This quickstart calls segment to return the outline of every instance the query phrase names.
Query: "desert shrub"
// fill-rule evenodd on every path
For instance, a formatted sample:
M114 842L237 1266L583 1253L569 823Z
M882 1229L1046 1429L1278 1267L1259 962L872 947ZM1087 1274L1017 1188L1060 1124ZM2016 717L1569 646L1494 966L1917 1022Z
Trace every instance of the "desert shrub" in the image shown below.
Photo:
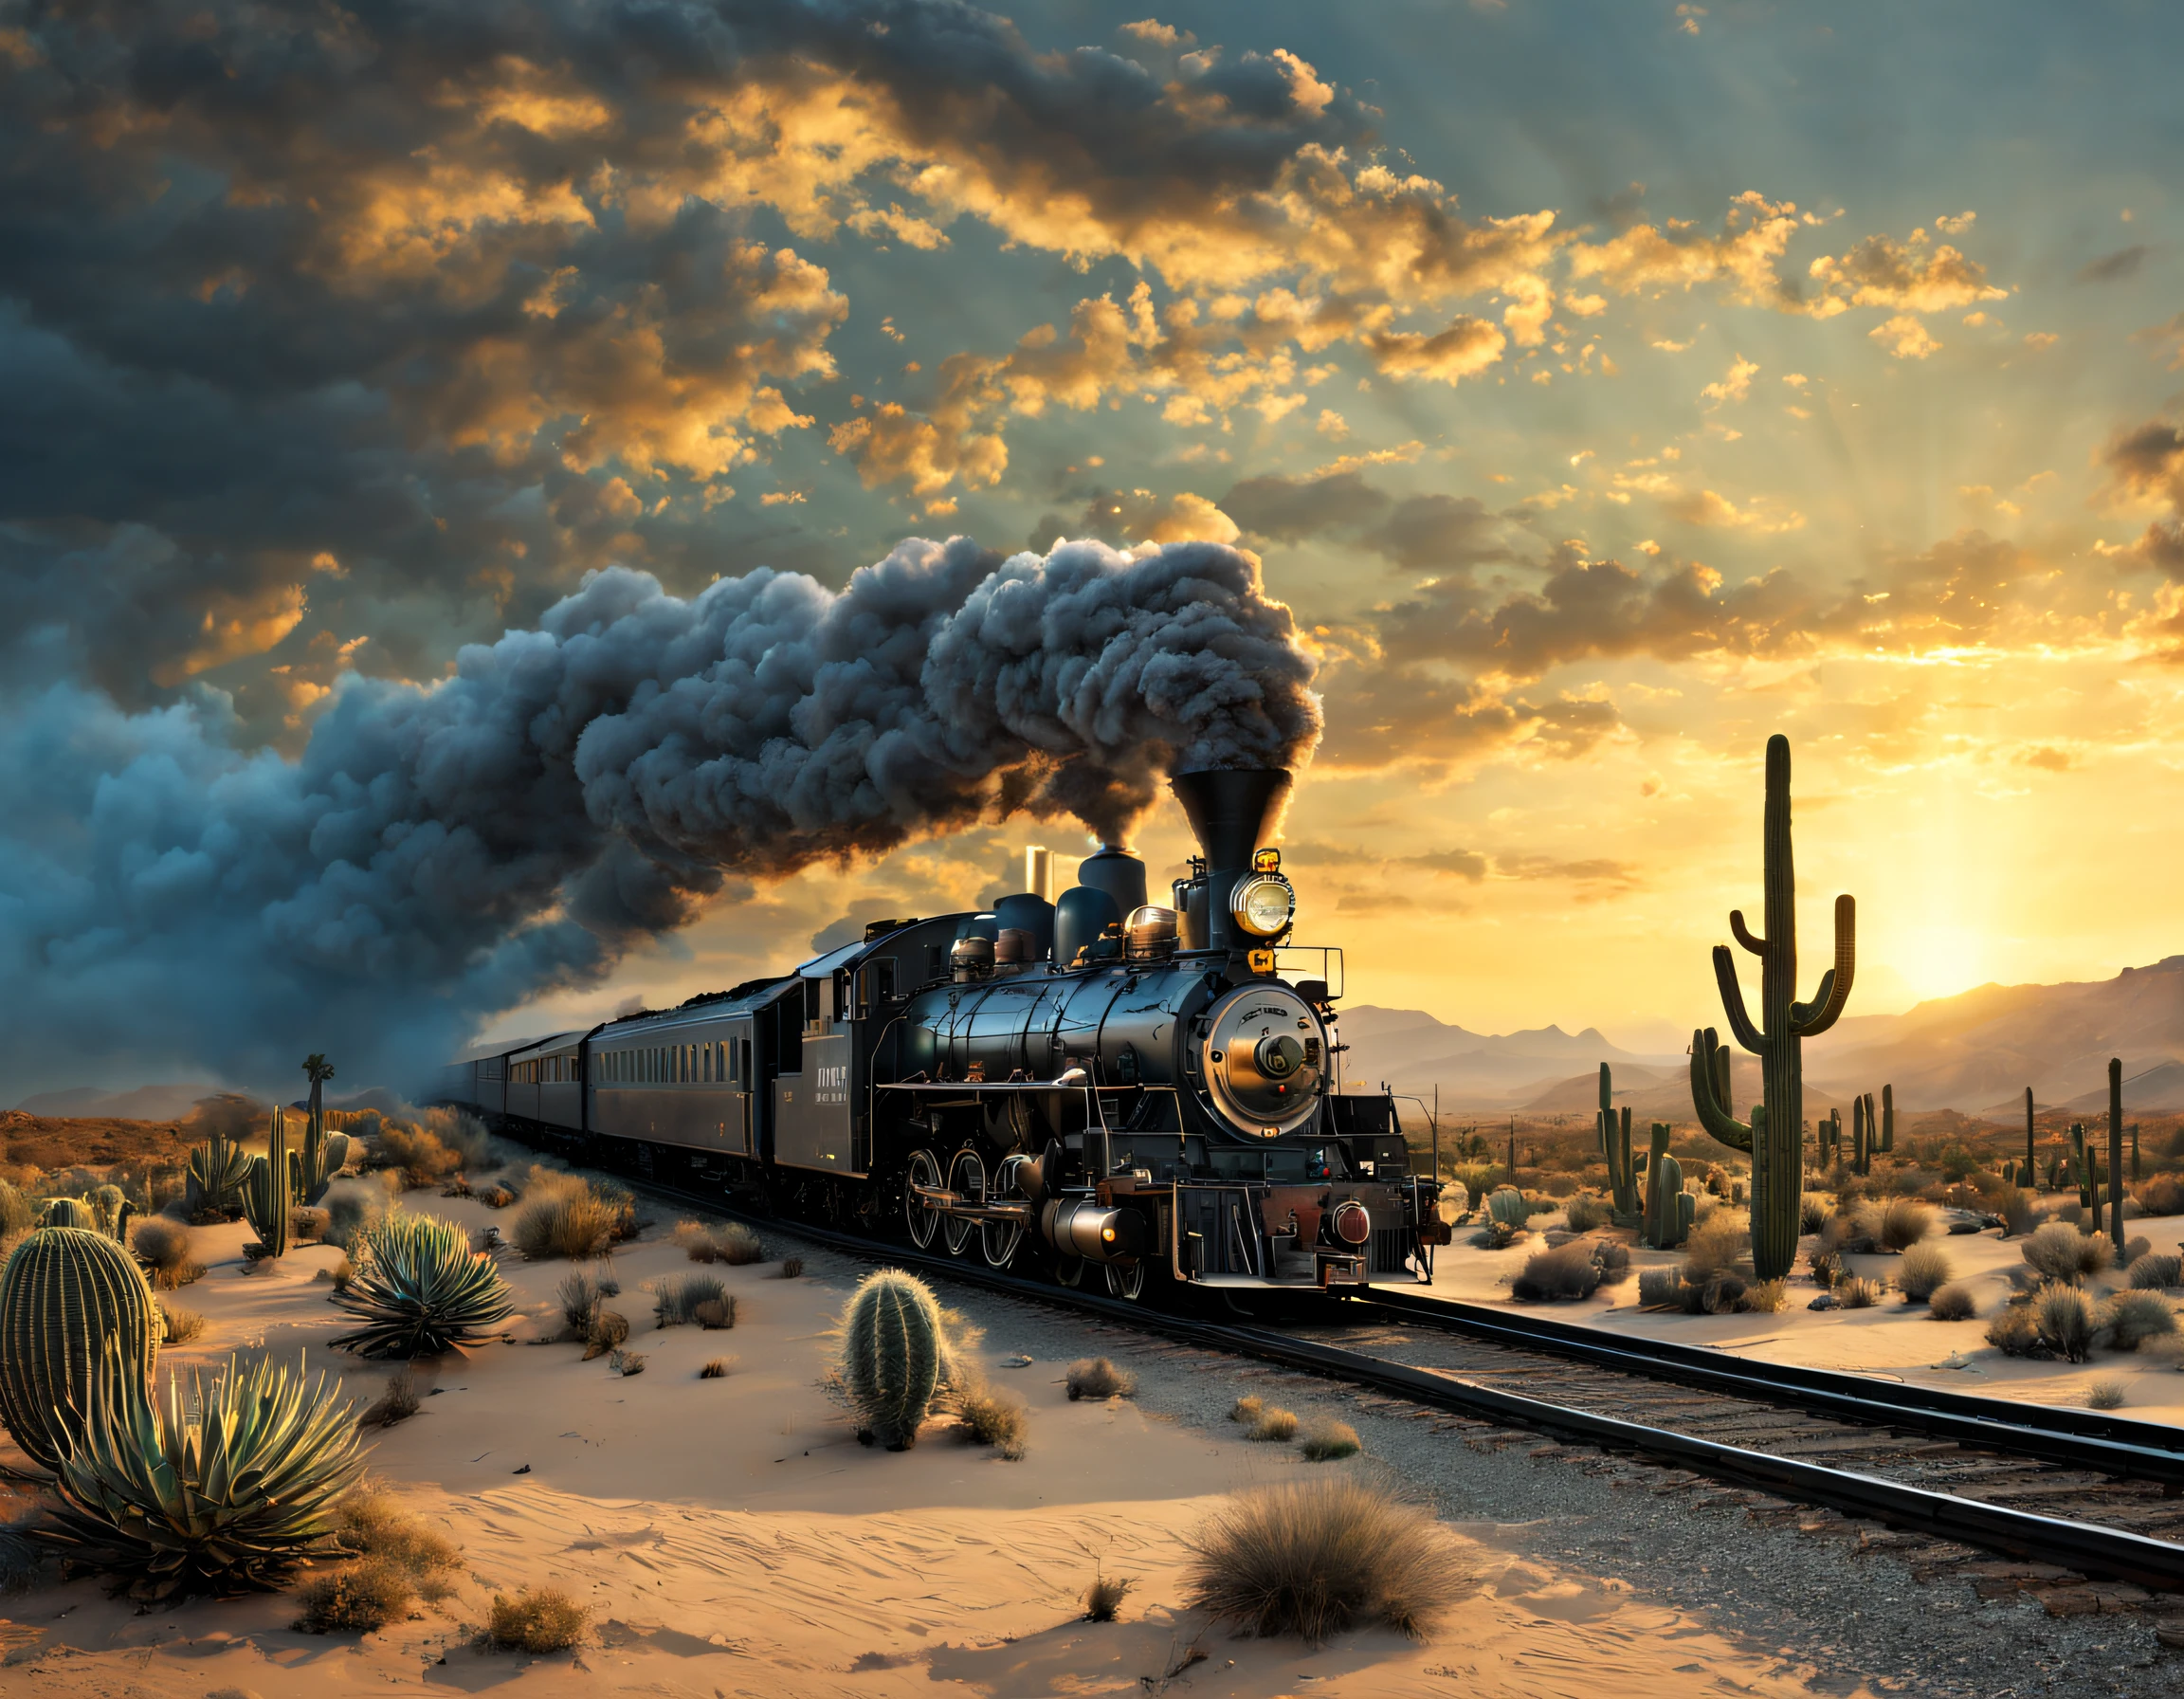
M604 1253L615 1240L618 1218L616 1209L581 1177L534 1166L507 1234L526 1260L570 1259L582 1261Z
M431 1130L410 1123L383 1121L376 1134L369 1140L361 1168L396 1171L407 1190L435 1185L462 1168L463 1158Z
M2135 1189L2132 1195L2145 1214L2151 1215L2184 1215L2184 1178L2175 1174L2160 1174L2153 1177Z
M1820 1235L1820 1251L1837 1256L1869 1253L1877 1249L1882 1212L1878 1207L1845 1198L1835 1214L1831 1215L1824 1224Z
M1628 1278L1630 1270L1629 1248L1614 1240L1595 1240L1592 1249L1593 1259L1600 1271L1600 1283L1604 1286L1616 1285Z
M517 1195L506 1186L496 1183L475 1194L478 1200L494 1210L505 1209L516 1201Z
M1302 1431L1300 1449L1304 1458L1314 1462L1337 1460L1356 1454L1361 1449L1361 1442L1355 1429L1346 1423L1322 1416L1308 1423Z
M358 1419L360 1426L391 1427L416 1414L421 1404L421 1397L411 1371L406 1364L390 1380L380 1398L365 1410Z
M1534 1253L1510 1288L1514 1298L1527 1302L1577 1300L1591 1295L1600 1283L1600 1270L1593 1258L1590 1243L1574 1241L1557 1248Z
M2138 1289L2158 1289L2184 1285L2184 1256L2149 1251L2133 1260L2125 1271L2129 1287Z
M2086 1401L2087 1407L2101 1411L2116 1410L2125 1403L2127 1385L2121 1378L2105 1377L2093 1380L2088 1387Z
M573 1337L582 1338L588 1336L603 1296L599 1284L592 1275L583 1270L575 1270L564 1278L556 1289L556 1299L569 1332Z
M1250 1636L1298 1635L1313 1646L1355 1627L1384 1625L1423 1639L1441 1614L1475 1588L1478 1581L1447 1532L1428 1513L1348 1474L1334 1474L1262 1488L1237 1495L1185 1540L1192 1554L1187 1579L1188 1603Z
M1672 1267L1663 1268L1643 1269L1639 1275L1639 1301L1642 1306L1650 1307L1668 1306L1681 1306L1681 1289L1684 1284L1680 1270Z
M783 1259L779 1270L779 1277L783 1279L795 1279L801 1276L804 1267L803 1260L796 1256L790 1256Z
M1879 1282L1862 1277L1853 1276L1838 1280L1832 1289L1839 1306L1846 1308L1857 1308L1869 1307L1878 1303L1884 1289Z
M1567 1224L1572 1232L1585 1233L1612 1224L1612 1209L1609 1200L1591 1194L1582 1194L1571 1198L1566 1207Z
M586 1335L583 1360L588 1361L620 1349L628 1337L629 1325L626 1318L617 1312L601 1307L594 1312Z
M969 1442L992 1446L1005 1460L1019 1460L1027 1453L1028 1416L1025 1402L1014 1394L992 1389L981 1381L972 1381L955 1396L957 1431Z
M1248 1430L1247 1437L1256 1442L1285 1443L1296 1435L1299 1426L1298 1418L1292 1411L1277 1407L1268 1407L1262 1410Z
M696 1319L695 1312L700 1305L727 1303L728 1295L720 1280L708 1274L693 1274L682 1278L663 1281L655 1292L655 1325L662 1328L691 1323Z
M1255 1423L1264 1408L1264 1400L1254 1396L1243 1396L1234 1400L1228 1419L1247 1425Z
M2035 1201L2031 1195L2016 1186L2004 1187L1999 1196L1992 1200L1991 1207L2004 1219L2004 1236L2016 1237L2031 1232L2036 1221Z
M2081 1288L2058 1282L2046 1283L2034 1293L2029 1307L2044 1348L2074 1363L2085 1361L2090 1352L2096 1324L2093 1302Z
M1959 1282L1941 1286L1929 1298L1929 1310L1933 1319L1943 1321L1960 1321L1974 1318L1976 1313L1976 1304L1971 1288Z
M1827 1200L1823 1195L1806 1192L1800 1198L1800 1218L1799 1231L1801 1235L1818 1233L1823 1230L1828 1217Z
M32 1203L15 1185L0 1179L0 1237L10 1237L29 1231L36 1223L37 1212Z
M1825 1289L1830 1288L1843 1273L1843 1264L1840 1254L1816 1248L1809 1259L1809 1267L1814 1284Z
M163 1302L155 1300L164 1327L164 1343L173 1345L191 1343L202 1335L206 1326L205 1318L196 1312L172 1307Z
M2078 1285L2090 1275L2104 1271L2111 1264L2114 1250L2107 1238L2081 1233L2077 1228L2066 1222L2048 1222L2028 1236L2020 1247L2023 1261L2046 1281Z
M2142 1234L2127 1239L2119 1259L2126 1268L2140 1257L2151 1253L2153 1249L2151 1240Z
M616 1348L610 1354L610 1368L618 1377L630 1378L642 1374L646 1366L646 1357L643 1354Z
M449 1106L437 1106L427 1110L422 1117L422 1127L454 1154L463 1168L484 1168L493 1165L493 1138L483 1123L464 1109Z
M1104 1357L1081 1361L1070 1365L1065 1375L1065 1387L1068 1398L1073 1401L1084 1398L1102 1399L1115 1397L1133 1397L1137 1389L1137 1378L1133 1372L1119 1366Z
M1991 1319L1986 1333L1988 1343L2011 1357L2031 1357L2041 1354L2043 1348L2038 1324L2029 1304L2013 1304L2005 1306Z
M1083 1595L1084 1620L1095 1622L1114 1622L1123 1599L1133 1584L1129 1580L1109 1579L1096 1572L1095 1577Z
M1749 1219L1741 1213L1721 1207L1694 1227L1685 1244L1684 1279L1697 1283L1735 1270L1745 1260L1749 1250Z
M190 1264L191 1233L187 1224L164 1216L148 1216L136 1222L131 1236L130 1245L155 1289L172 1290L185 1283L176 1277ZM203 1271L202 1265L195 1265L200 1275Z
M1898 1273L1898 1284L1907 1304L1926 1303L1938 1289L1950 1282L1954 1273L1949 1258L1939 1246L1915 1243L1904 1251Z
M300 1610L291 1626L300 1632L317 1635L373 1633L409 1616L416 1595L408 1575L398 1565L379 1559L349 1564L311 1576L295 1592Z
M324 1241L346 1251L351 1250L359 1234L367 1231L389 1213L391 1206L384 1192L376 1193L360 1185L351 1185L330 1195L327 1206L328 1221L321 1235Z
M493 1649L540 1653L563 1651L582 1643L589 1629L589 1614L564 1592L549 1587L520 1589L514 1597L495 1595L482 1638Z
M725 1378L737 1360L733 1358L715 1358L707 1361L699 1373L700 1379L717 1379Z
M1738 1301L1738 1307L1744 1311L1756 1313L1776 1313L1785 1308L1788 1301L1788 1281L1781 1276L1766 1281L1756 1281L1748 1286Z
M691 1317L703 1330L727 1330L735 1327L737 1318L737 1300L730 1293L719 1298L702 1301L692 1306Z
M1902 1251L1920 1243L1931 1230L1934 1220L1934 1212L1930 1206L1915 1197L1895 1197L1883 1208L1877 1237L1883 1249L1891 1251Z
M365 1557L397 1562L428 1598L444 1597L449 1583L443 1578L459 1565L460 1548L424 1521L407 1511L392 1495L369 1483L346 1499L338 1507L337 1537L344 1549Z
M2176 1313L2161 1292L2132 1288L2115 1295L2100 1306L2096 1313L2096 1328L2117 1350L2135 1351L2148 1339L2177 1332Z
M731 1222L713 1227L691 1219L679 1222L674 1229L674 1242L694 1261L703 1263L720 1262L738 1267L764 1261L764 1247L757 1233L742 1223Z

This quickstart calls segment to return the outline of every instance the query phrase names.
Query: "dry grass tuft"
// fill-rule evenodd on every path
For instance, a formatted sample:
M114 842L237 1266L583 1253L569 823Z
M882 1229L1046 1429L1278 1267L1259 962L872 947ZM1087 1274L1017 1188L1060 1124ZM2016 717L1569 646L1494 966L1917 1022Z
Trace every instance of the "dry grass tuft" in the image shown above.
M525 1258L533 1261L558 1258L583 1260L603 1254L616 1239L624 1214L580 1177L534 1166L506 1235Z
M1252 1636L1298 1635L1314 1646L1354 1627L1384 1625L1423 1639L1445 1611L1476 1589L1477 1580L1448 1534L1429 1515L1344 1473L1258 1489L1234 1497L1186 1540L1192 1556L1188 1577L1188 1603Z
M728 1375L738 1360L735 1356L710 1359L699 1371L699 1379L722 1379Z
M1248 1425L1256 1423L1264 1408L1264 1401L1255 1396L1244 1396L1236 1399L1229 1413L1229 1420Z
M2072 1362L2084 1362L2091 1352L2096 1324L2093 1302L2081 1288L2052 1281L2036 1290L2029 1306L2042 1344L2053 1354Z
M2118 1350L2134 1351L2150 1339L2174 1334L2178 1330L2176 1315L2168 1299L2159 1291L2130 1289L2115 1294L2098 1308L2096 1326Z
M2136 1289L2161 1289L2184 1285L2184 1257L2175 1254L2150 1251L2130 1261L2126 1272L2127 1285Z
M681 1278L663 1281L655 1292L655 1325L661 1328L688 1324L698 1320L697 1311L701 1306L725 1310L728 1319L725 1324L733 1325L733 1301L719 1278L707 1274L691 1274Z
M1784 1309L1788 1302L1788 1283L1785 1277L1777 1277L1771 1280L1755 1282L1748 1286L1738 1303L1739 1310L1757 1313L1775 1313Z
M191 1234L186 1224L164 1216L150 1216L136 1223L131 1237L131 1248L144 1265L154 1288L170 1291L188 1282L178 1277L185 1269L194 1269L198 1276L204 1272L203 1265L190 1263Z
M1954 1270L1946 1252L1938 1245L1915 1244L1903 1251L1898 1274L1898 1284L1907 1304L1924 1303L1954 1277Z
M1749 1218L1744 1213L1720 1207L1693 1228L1686 1241L1684 1278L1693 1284L1701 1284L1715 1275L1738 1271L1749 1254Z
M1104 1357L1074 1362L1066 1372L1065 1384L1068 1398L1072 1401L1087 1398L1101 1399L1117 1397L1129 1398L1135 1395L1138 1383L1136 1374L1116 1364Z
M391 1378L380 1398L365 1410L358 1417L359 1427L391 1427L416 1414L420 1407L421 1398L411 1370L406 1365Z
M1904 1251L1922 1241L1933 1227L1934 1212L1930 1206L1917 1198L1898 1197L1890 1199L1883 1211L1877 1234L1878 1242L1884 1251Z
M1303 1429L1300 1448L1302 1455L1309 1461L1319 1462L1342 1459L1356 1454L1361 1449L1361 1441L1355 1429L1348 1424L1334 1418L1316 1418Z
M313 1634L364 1634L408 1617L417 1595L437 1602L453 1591L449 1574L459 1563L459 1548L402 1508L385 1491L367 1486L347 1499L338 1508L337 1540L358 1561L312 1577L297 1591L301 1611L293 1627Z
M1512 1284L1511 1296L1520 1302L1574 1301L1590 1296L1600 1285L1601 1271L1588 1241L1580 1240L1534 1253Z
M1832 1289L1838 1303L1843 1308L1857 1308L1868 1307L1878 1303L1884 1289L1880 1283L1866 1278L1853 1276L1838 1280Z
M2134 1197L2146 1215L2173 1215L2184 1214L2184 1178L2173 1174L2153 1176L2136 1190Z
M618 1313L602 1307L595 1312L585 1341L583 1360L588 1361L620 1349L628 1337L629 1327L627 1319Z
M2022 1242L2022 1260L2046 1281L2078 1285L2089 1276L2104 1271L2113 1261L2113 1247L2106 1237L2083 1233L2068 1222L2048 1222L2036 1230Z
M973 1381L956 1395L956 1432L969 1442L992 1446L1006 1460L1022 1460L1028 1449L1028 1416L1025 1402L1014 1394L992 1389L982 1381Z
M2042 1348L2038 1324L2029 1305L2012 1304L2005 1306L1991 1319L1986 1333L1987 1342L2009 1357L2030 1357L2038 1354Z
M1930 1315L1933 1319L1951 1322L1974 1319L1976 1314L1976 1303L1971 1288L1961 1283L1952 1283L1938 1288L1931 1294L1929 1301Z
M1111 1580L1096 1572L1095 1578L1083 1595L1084 1620L1095 1622L1115 1622L1122 1600L1134 1584L1130 1580Z
M1566 1221L1571 1232L1583 1233L1612 1224L1612 1207L1611 1201L1594 1194L1581 1194L1571 1198L1566 1206Z
M2087 1391L2086 1405L2093 1410L2107 1411L2121 1408L2126 1399L2127 1384L2121 1378L2105 1377L2092 1381Z
M723 1263L737 1267L764 1261L764 1249L758 1234L743 1223L732 1222L714 1227L692 1219L678 1222L673 1232L674 1241L693 1262Z
M290 1626L297 1631L316 1635L373 1633L409 1616L415 1599L415 1589L407 1573L397 1564L382 1560L368 1560L313 1575L296 1590L300 1612Z
M1247 1437L1257 1442L1284 1443L1296 1436L1300 1422L1294 1412L1277 1407L1270 1407L1262 1410L1247 1433Z
M564 1592L549 1587L519 1589L516 1597L495 1596L482 1638L491 1648L538 1653L565 1651L584 1642L589 1627L589 1614Z
M702 1301L692 1307L691 1317L703 1330L729 1330L736 1325L737 1318L737 1301L734 1295L725 1295L719 1299Z
M171 1345L186 1344L199 1338L205 1332L206 1321L202 1315L192 1311L173 1307L155 1299L164 1325L164 1343Z
M803 1259L796 1256L790 1256L783 1259L779 1271L779 1278L792 1280L800 1277L804 1269Z

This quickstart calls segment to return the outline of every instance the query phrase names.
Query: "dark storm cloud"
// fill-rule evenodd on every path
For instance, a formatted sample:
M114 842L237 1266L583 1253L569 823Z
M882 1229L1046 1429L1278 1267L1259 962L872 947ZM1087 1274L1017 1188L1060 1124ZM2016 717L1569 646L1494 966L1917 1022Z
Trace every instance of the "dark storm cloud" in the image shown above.
M1006 561L963 540L905 543L836 594L807 578L767 572L719 581L686 602L626 569L598 574L531 630L464 650L456 676L435 688L354 680L317 723L300 761L237 754L219 697L135 716L65 683L16 703L0 743L0 793L11 800L0 862L0 1065L18 1079L109 1048L120 1010L141 1066L184 1059L246 1076L336 1041L369 1069L437 1054L480 1014L598 977L628 945L676 926L723 883L883 850L1024 806L1071 811L1111 834L1149 803L1165 772L1207 765L1299 765L1318 736L1319 709L1286 609L1265 598L1248 558L1211 544L1179 544L1131 559L1092 542Z
M2097 258L2085 265L2075 276L2080 283L2102 283L2121 281L2137 275L2143 265L2150 250L2144 244L2130 246Z
M1247 533L1263 541L1294 542L1321 538L1343 539L1381 555L1391 565L1411 573L1460 574L1478 564L1515 557L1502 533L1506 521L1475 499L1434 492L1393 498L1354 470L1297 477L1267 475L1240 482L1219 500L1219 506Z
M2131 552L2135 557L2176 579L2184 580L2184 427L2166 420L2152 420L2117 433L2102 456L2114 491L2129 499L2167 502L2171 513L2150 522Z

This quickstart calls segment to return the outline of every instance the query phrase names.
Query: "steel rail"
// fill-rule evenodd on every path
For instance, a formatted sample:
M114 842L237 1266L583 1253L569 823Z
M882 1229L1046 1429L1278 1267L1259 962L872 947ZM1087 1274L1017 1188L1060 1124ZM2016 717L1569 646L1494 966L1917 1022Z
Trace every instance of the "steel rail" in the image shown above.
M2157 1482L2171 1495L2184 1493L2184 1434L2166 1426L2086 1410L2026 1404L1840 1371L1731 1357L1674 1342L1647 1340L1643 1344L1581 1325L1376 1288L1338 1300L1346 1306L1400 1315L1404 1321L1574 1360L1643 1377L1840 1416L1869 1425L1916 1431L2104 1474Z
M2163 1591L2184 1591L2184 1545L2101 1525L2047 1516L1848 1471L1777 1456L1553 1402L1270 1330L1172 1315L1111 1297L1034 1282L962 1259L737 1209L719 1199L632 1176L624 1177L664 1198L799 1236L855 1257L914 1267L1021 1299L1099 1315L1125 1325L1393 1395L1412 1402L1580 1441L1939 1538ZM1881 1426L1917 1425L1914 1411L1866 1417Z

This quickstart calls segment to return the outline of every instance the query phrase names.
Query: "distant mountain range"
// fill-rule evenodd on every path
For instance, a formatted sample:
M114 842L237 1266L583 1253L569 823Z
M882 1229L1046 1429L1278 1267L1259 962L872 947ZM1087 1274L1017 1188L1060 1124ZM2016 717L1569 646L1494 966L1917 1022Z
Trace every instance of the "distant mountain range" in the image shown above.
M2147 1114L2184 1110L2184 955L2103 980L2046 986L1985 986L1889 1015L1847 1016L1804 1050L1808 1115L1842 1108L1847 1123L1852 1095L1891 1084L1900 1111L1949 1109L2008 1122L2022 1116L2022 1090L2031 1086L2038 1106L2097 1112L2106 1105L2106 1065L2112 1055L2124 1062L2126 1109ZM1592 1028L1573 1036L1556 1027L1499 1036L1483 1036L1419 1012L1364 1006L1342 1013L1345 1079L1354 1088L1387 1080L1393 1089L1429 1098L1438 1084L1445 1110L1591 1117L1597 1105L1597 1063L1611 1063L1616 1104L1631 1105L1634 1121L1692 1121L1686 1058L1625 1052ZM1734 1098L1740 1111L1760 1090L1756 1059L1738 1051L1734 1063Z
M111 1092L89 1087L42 1093L27 1098L15 1107L26 1113L46 1118L82 1118L121 1120L171 1121L186 1117L196 1103L224 1089L212 1084L149 1085L126 1091Z

